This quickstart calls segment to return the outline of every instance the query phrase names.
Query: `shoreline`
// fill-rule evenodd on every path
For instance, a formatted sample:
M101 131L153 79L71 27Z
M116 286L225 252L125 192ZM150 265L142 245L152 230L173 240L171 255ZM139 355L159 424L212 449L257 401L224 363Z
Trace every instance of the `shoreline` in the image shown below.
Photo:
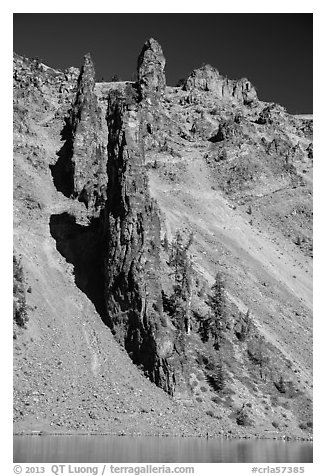
M269 440L279 440L291 442L298 441L313 443L313 438L297 437L290 437L285 435L281 436L266 436L262 435L258 436L248 435L244 436L238 435L200 435L156 434L140 434L130 433L130 434L122 432L118 433L98 432L82 432L84 433L76 432L50 432L39 430L41 431L19 432L13 432L13 437L18 436L99 436L139 438L151 437L158 438L194 438L215 439L220 438L224 439Z

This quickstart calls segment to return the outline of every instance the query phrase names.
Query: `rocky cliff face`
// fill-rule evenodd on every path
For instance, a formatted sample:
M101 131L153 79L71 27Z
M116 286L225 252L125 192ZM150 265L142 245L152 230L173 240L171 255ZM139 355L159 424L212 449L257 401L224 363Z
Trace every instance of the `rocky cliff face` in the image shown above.
M160 222L156 204L150 197L145 163L143 138L144 134L141 108L136 97L127 99L119 94L111 93L109 97L108 118L109 141L108 152L108 198L104 214L105 228L105 299L109 318L117 340L124 345L134 362L140 365L155 383L169 392L173 394L174 384L173 371L170 367L167 358L173 354L173 343L166 327L166 319L163 314L159 251L160 243Z
M238 80L231 80L222 76L215 67L207 64L198 69L195 69L185 81L184 88L187 91L193 91L193 90L210 92L217 98L221 100L235 102L241 104L248 105L257 101L257 93L250 81L245 78Z
M149 98L157 102L163 93L165 85L164 66L165 61L160 46L153 40L149 40L145 45L138 61L139 83L128 84L122 89L111 89L108 93L106 129L102 123L102 117L94 91L95 81L95 71L90 56L86 55L78 81L76 98L67 120L67 138L59 160L65 171L64 182L66 187L70 185L67 195L85 203L90 220L100 216L99 230L104 230L100 240L104 281L104 298L107 320L116 338L126 349L133 361L142 368L152 381L170 393L174 392L175 382L173 369L168 359L173 353L173 333L167 326L162 307L162 288L160 280L160 221L157 207L149 194L147 173L145 166L144 138L147 125ZM57 235L63 249L61 232Z
M160 44L155 39L151 38L146 41L139 56L137 67L138 78L137 82L140 92L141 98L150 102L159 100L164 95L166 84L166 80L164 71L165 65L165 58Z
M36 120L42 115L43 111L51 111L52 107L55 107L55 114L57 117L65 115L75 97L77 89L77 83L80 72L79 68L71 67L64 71L58 71L43 64L40 59L34 58L33 60L14 54L13 75L13 79L15 91L14 100L14 108L22 101L26 108L28 105L39 106L30 108L30 112ZM46 123L53 120L53 116L48 114Z
M144 397L153 394L165 407L164 419L169 419L169 402L183 401L191 428L202 428L215 435L229 431L242 435L291 434L307 435L311 428L311 223L312 119L288 115L282 107L260 101L248 80L233 81L224 78L210 65L193 71L183 87L167 87L164 72L165 60L160 45L152 39L145 43L138 60L138 82L96 83L93 62L88 54L80 71L72 68L63 73L19 57L15 61L15 215L16 233L15 246L26 269L26 303L29 323L17 333L17 374L22 383L17 389L16 421L27 425L40 411L52 424L69 428L121 428L121 413L128 415L122 424L129 428L129 405L139 413L137 422L147 420L150 410L143 408ZM225 285L223 334L216 346L211 304L215 273L223 273ZM170 399L151 383L143 375L176 398ZM112 333L121 346L117 355ZM28 346L27 360L20 339ZM179 265L175 254L177 240ZM144 394L137 393L138 388L145 388Z
M77 83L77 91L74 103L66 122L66 126L62 134L66 141L59 154L60 159L54 172L54 176L60 189L60 182L62 183L61 190L65 195L74 197L85 204L87 208L96 213L102 208L105 201L107 177L106 172L107 150L106 152L107 133L101 118L100 110L94 90L95 86L95 70L90 54L86 54Z

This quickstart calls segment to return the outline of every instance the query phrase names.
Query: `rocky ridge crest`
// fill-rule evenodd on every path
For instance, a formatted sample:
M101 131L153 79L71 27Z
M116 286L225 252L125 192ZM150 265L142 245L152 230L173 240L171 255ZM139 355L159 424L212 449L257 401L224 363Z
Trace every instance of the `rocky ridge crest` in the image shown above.
M258 101L256 90L250 82L250 81L245 78L238 80L231 80L220 75L217 69L208 64L206 64L199 68L194 70L186 80L184 84L184 90L189 91L195 90L212 93L217 98L223 101L231 101L245 105L250 105Z

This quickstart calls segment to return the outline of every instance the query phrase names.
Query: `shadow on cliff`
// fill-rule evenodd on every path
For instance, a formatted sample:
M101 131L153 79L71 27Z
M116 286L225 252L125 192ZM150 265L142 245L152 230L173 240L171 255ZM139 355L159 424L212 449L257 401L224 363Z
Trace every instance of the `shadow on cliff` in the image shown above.
M74 190L74 171L72 162L73 150L73 139L72 128L70 123L69 118L65 117L65 124L61 132L61 140L65 141L63 145L57 154L58 158L57 162L54 164L49 166L50 168L53 179L53 182L57 190L63 193L66 197L70 198L73 194Z
M77 225L75 217L65 212L66 213L53 215L50 218L50 232L52 236L56 241L56 248L65 259L74 266L75 283L80 290L85 293L92 302L103 321L107 324L106 314L104 300L104 283L102 249L102 223L100 218L94 219L89 226Z

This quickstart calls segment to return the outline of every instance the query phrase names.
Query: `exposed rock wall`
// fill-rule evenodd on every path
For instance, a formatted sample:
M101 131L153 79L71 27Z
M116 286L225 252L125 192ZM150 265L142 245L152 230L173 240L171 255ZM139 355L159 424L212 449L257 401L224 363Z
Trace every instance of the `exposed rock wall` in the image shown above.
M51 109L52 102L56 103L57 108L59 105L58 115L67 110L74 98L77 91L77 82L80 72L79 68L71 67L63 72L56 70L45 65L38 58L30 59L26 58L14 53L13 64L13 77L15 92L15 100L24 99L25 107L29 102L37 103L46 109Z
M67 160L70 160L73 178L73 186L72 195L85 203L87 207L97 211L103 207L105 201L107 177L106 170L107 153L106 150L106 125L102 123L100 111L94 90L95 86L95 72L93 63L90 54L85 55L84 61L78 81L76 98L67 123L68 133L68 142L71 141L70 149L68 146L68 155Z
M234 101L244 105L248 105L256 101L257 101L257 94L255 89L250 82L250 81L245 78L238 80L231 80L222 76L218 71L218 70L210 65L205 65L200 68L193 71L187 79L184 85L184 89L188 91L196 90L209 92L220 99Z
M127 103L125 97L113 91L109 97L108 120L109 137L108 146L108 196L105 212L105 296L107 311L115 336L125 347L135 363L140 364L153 381L171 394L174 389L174 376L168 361L173 352L173 342L166 326L162 305L159 250L160 242L160 222L155 202L150 198L144 158L142 112L136 101Z
M150 102L154 102L160 99L165 92L166 80L164 71L165 65L165 58L160 44L152 38L146 41L139 56L137 65L138 81L138 86L140 91L141 99L146 99Z
M112 431L120 427L141 431L137 422L149 422L159 411L158 432L172 430L166 425L173 400L158 394L154 404L146 397L156 389L133 368L125 352L116 351L111 336L99 317L110 326L116 338L153 382L187 404L187 410L171 421L178 426L185 416L188 423L215 435L236 429L234 435L300 434L311 430L310 284L304 273L310 273L310 263L299 254L312 255L311 167L312 151L312 122L308 116L290 117L282 107L261 102L247 108L252 91L245 81L228 81L209 66L189 82L190 89L165 88L164 58L157 42L149 40L138 59L138 83L99 83L94 90L94 67L88 54L82 69L58 72L38 62L15 59L15 215L17 252L22 253L32 288L25 289L16 271L16 350L18 383L15 395L15 418L42 429L42 420L59 428ZM213 325L209 276L221 271L226 277L227 288L226 311L228 316L218 350L208 330ZM178 226L186 234L193 232L194 267L185 256L182 266L174 259L177 240L172 237ZM67 119L61 138L66 141L58 157L67 181L61 184L52 164L59 145L63 118ZM160 243L160 213L149 192L155 193L165 221L165 239ZM49 174L50 165L55 183L66 197L54 191ZM53 250L48 230L65 262ZM160 414L162 401L169 411ZM119 419L125 410L125 422Z
M101 224L99 228L101 235L99 240L103 262L99 273L103 272L105 312L101 314L110 326L116 338L126 349L134 362L140 365L153 382L170 393L174 393L175 381L172 362L168 362L174 351L174 332L168 327L163 311L159 250L160 244L160 221L157 207L149 194L147 173L145 167L144 140L151 115L152 105L157 104L164 92L165 84L164 67L165 61L160 45L154 40L149 40L144 46L138 62L139 82L135 84L127 83L120 88L108 88L107 124L103 124L103 115L95 94L95 71L90 55L86 55L78 80L77 93L63 132L66 141L59 159L66 177L66 184L63 193L72 198L76 198L87 206L89 218L99 217Z

